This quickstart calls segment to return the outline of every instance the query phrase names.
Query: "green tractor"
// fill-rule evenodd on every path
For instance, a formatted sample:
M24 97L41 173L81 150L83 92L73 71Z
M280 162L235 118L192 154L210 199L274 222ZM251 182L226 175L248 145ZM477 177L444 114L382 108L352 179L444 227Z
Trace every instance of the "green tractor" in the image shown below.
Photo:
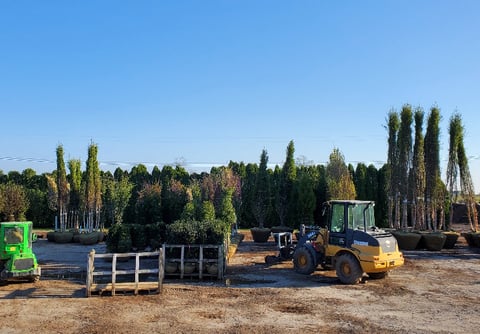
M41 269L38 265L36 257L32 250L32 243L35 237L32 231L32 222L0 222L0 282L19 281L29 281L34 282L39 280L41 273Z

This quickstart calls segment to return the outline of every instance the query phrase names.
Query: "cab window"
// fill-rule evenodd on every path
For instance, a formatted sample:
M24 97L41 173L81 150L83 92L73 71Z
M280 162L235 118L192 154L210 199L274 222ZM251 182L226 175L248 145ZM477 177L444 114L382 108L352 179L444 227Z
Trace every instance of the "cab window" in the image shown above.
M333 205L332 212L331 232L338 233L344 232L344 209L343 205Z
M7 244L15 244L22 243L23 241L23 229L19 227L9 227L5 229L5 233L4 242Z

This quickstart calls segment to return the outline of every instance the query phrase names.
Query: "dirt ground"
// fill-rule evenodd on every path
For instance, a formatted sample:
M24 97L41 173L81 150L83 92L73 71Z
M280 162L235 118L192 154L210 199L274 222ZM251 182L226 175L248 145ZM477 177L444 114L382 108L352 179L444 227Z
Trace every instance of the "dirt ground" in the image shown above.
M405 251L406 264L381 280L368 280L358 285L348 286L340 284L333 271L318 271L309 277L294 273L291 261L268 266L264 262L265 255L276 255L276 248L273 240L266 244L254 244L247 235L228 265L225 280L165 280L162 294L110 296L85 298L85 286L84 273L87 255L92 246L59 245L40 240L33 246L43 270L42 279L36 283L20 283L0 286L0 333L239 333L282 333L299 330L321 333L476 333L480 327L479 307L480 283L480 250L469 248L462 237L454 249L439 252L417 251ZM98 253L104 250L104 244L95 245Z

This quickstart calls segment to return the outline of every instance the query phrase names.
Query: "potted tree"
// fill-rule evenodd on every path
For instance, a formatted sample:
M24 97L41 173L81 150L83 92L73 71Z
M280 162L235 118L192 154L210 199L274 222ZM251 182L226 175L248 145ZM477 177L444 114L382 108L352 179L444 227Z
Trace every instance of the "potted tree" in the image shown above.
M266 228L265 225L266 218L270 207L270 190L269 177L267 169L268 157L267 151L263 149L260 159L260 165L256 176L254 194L255 200L253 204L253 213L259 227L254 227L250 229L253 241L256 242L267 242L270 236L271 232L270 228Z

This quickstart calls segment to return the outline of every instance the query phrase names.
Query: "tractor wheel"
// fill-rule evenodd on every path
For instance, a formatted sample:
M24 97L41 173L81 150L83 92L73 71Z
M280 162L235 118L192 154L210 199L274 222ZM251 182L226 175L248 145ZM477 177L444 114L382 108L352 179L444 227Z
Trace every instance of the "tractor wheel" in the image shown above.
M388 272L378 272L376 273L368 273L369 277L372 279L382 279L386 277L387 275L388 277Z
M355 284L359 282L363 274L363 271L357 259L351 254L346 253L339 256L336 261L336 273L338 277L343 284Z
M266 256L265 257L265 263L268 265L272 265L278 263L279 261L278 257L272 255L268 255Z
M293 255L293 260L294 268L296 272L301 274L308 275L314 272L316 268L315 260L311 252L305 247L301 247L297 249Z

